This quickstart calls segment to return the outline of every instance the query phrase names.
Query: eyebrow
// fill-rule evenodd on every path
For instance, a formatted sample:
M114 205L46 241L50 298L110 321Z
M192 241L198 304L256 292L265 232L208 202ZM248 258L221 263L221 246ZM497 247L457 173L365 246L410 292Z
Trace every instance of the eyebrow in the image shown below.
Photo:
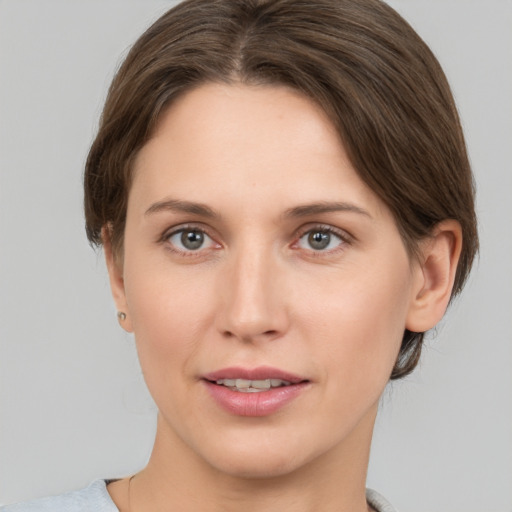
M345 202L318 202L291 208L285 211L283 216L286 218L299 217L303 217L318 214L337 212L348 212L360 214L366 216L371 219L373 218L368 211L356 205Z
M306 217L311 215L335 212L348 212L355 213L366 216L372 220L372 216L366 210L356 205L345 202L317 202L287 209L283 214L284 218ZM145 215L148 215L164 211L171 211L187 213L213 219L218 218L221 216L206 204L174 199L166 199L153 204L146 210Z
M145 215L148 215L164 211L171 211L187 213L209 218L218 218L219 216L215 211L205 204L187 201L172 199L164 199L166 200L159 201L153 204L146 210Z

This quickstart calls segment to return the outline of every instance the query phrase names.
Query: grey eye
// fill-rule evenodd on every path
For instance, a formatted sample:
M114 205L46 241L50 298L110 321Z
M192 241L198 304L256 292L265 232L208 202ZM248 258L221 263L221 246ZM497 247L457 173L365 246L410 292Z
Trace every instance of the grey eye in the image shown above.
M185 252L196 251L214 246L215 243L207 234L200 230L189 228L187 229L181 229L175 232L168 237L168 242L175 247L178 251Z
M186 249L193 250L197 250L203 245L204 241L204 233L197 231L182 231L180 239L182 244Z
M323 229L317 228L318 229L313 229L303 234L299 240L298 245L302 249L317 251L322 251L334 249L344 243L342 237L327 229Z
M331 234L329 233L317 231L314 231L309 233L307 238L309 243L310 247L316 250L322 250L328 247L330 243L331 239Z

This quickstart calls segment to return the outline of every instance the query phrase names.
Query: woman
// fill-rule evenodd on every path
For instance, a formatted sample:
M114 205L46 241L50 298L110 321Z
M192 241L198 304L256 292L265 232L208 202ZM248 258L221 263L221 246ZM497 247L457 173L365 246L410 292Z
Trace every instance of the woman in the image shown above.
M393 510L379 494L364 489L377 403L387 382L410 374L419 359L423 335L441 319L451 298L462 289L477 248L472 178L458 117L446 80L435 58L411 28L390 8L378 1L189 1L181 4L160 18L135 44L113 82L104 109L100 128L86 164L85 207L88 239L104 248L120 326L134 335L145 380L159 410L157 436L148 467L126 479L96 482L86 490L5 510L74 510L84 506L100 510L142 511L177 510Z

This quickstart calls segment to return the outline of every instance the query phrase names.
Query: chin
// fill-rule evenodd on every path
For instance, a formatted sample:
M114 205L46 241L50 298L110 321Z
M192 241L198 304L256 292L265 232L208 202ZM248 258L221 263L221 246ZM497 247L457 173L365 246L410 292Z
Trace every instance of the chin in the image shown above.
M261 479L281 477L291 474L307 463L309 459L313 460L314 456L308 457L308 452L305 448L304 443L300 443L275 439L271 442L260 438L252 441L240 440L226 444L219 443L214 447L214 451L203 455L208 464L220 472L229 476L247 479Z
M291 456L275 456L275 454L248 459L243 459L240 455L236 455L231 458L226 458L221 461L215 461L214 468L224 474L235 478L250 479L265 479L283 477L292 473L301 467L301 464Z

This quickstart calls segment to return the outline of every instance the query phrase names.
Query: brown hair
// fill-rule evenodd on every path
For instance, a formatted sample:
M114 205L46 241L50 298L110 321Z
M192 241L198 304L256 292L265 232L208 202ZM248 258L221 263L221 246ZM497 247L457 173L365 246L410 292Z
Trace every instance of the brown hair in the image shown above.
M88 156L85 172L85 210L87 235L92 244L101 245L101 228L108 226L114 250L121 252L133 158L151 135L165 108L181 94L205 82L257 84L283 84L299 90L321 106L335 125L359 177L390 207L409 253L414 254L419 241L429 235L436 224L445 219L456 219L462 227L463 245L452 295L459 293L467 277L478 246L474 201L474 185L458 114L445 76L436 58L414 30L390 7L378 0L186 0L163 15L135 43L112 82L104 108L98 133ZM406 331L391 379L403 377L413 370L419 359L424 334Z

